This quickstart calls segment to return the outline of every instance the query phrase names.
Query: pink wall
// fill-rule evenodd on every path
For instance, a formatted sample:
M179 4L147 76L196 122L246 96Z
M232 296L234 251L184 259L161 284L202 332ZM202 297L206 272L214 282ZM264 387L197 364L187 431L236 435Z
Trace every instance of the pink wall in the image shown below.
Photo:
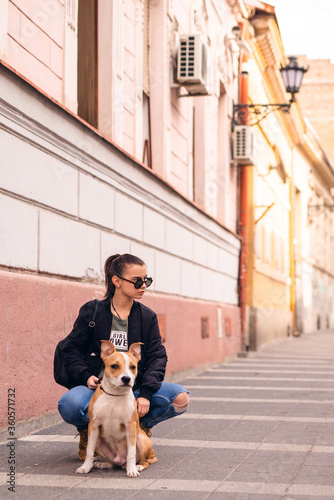
M16 388L16 422L27 420L57 411L57 402L64 390L53 381L53 354L56 343L70 331L80 306L87 301L96 297L102 298L104 289L100 286L57 279L2 271L0 275L0 316L3 320L0 337L3 348L0 355L0 361L2 367L0 385L6 389L2 392L1 406L6 409L7 388ZM217 339L217 305L178 297L158 295L151 293L143 301L154 309L157 314L166 315L166 346L169 358L168 374L208 363L222 361L226 357L237 353L239 349L239 308L221 305L223 316L231 317L232 327L232 335L226 338L223 327L223 339ZM201 315L209 318L210 337L205 339L201 339ZM6 416L3 412L0 422L0 429L7 427Z
M171 152L170 159L171 163L170 172L170 180L173 186L181 193L185 196L190 198L191 194L189 191L189 177L191 170L189 167L189 152L192 152L192 108L189 107L189 100L177 98L176 91L171 91ZM191 128L189 127L190 122Z
M21 74L59 102L62 102L63 76L63 54L64 32L64 5L57 1L44 3L37 0L14 0L8 3L8 64L15 68Z
M224 358L237 353L239 349L239 308L222 304L222 322L224 326L225 318L230 318L232 323L232 335L227 337L223 328L223 338L218 339L217 310L218 304L196 300L184 299L179 297L156 295L147 295L144 302L159 315L166 314L166 340L165 344L169 360L167 370L167 374L173 373L209 363L216 362L223 362ZM209 319L209 338L202 339L201 332L201 316Z

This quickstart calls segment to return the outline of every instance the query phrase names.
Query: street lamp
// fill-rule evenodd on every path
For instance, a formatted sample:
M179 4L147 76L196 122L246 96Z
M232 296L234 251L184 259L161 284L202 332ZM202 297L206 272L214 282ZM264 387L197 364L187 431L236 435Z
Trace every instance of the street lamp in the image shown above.
M292 55L289 59L289 64L284 67L281 66L280 70L283 80L287 92L291 94L290 106L295 100L295 94L299 92L304 74L304 73L308 71L308 68L299 67L297 62L297 58Z
M257 124L262 120L270 113L274 111L281 110L285 112L289 112L292 102L295 102L295 94L299 92L304 73L308 71L308 68L298 66L297 58L292 55L289 59L289 64L284 67L281 66L280 70L286 90L286 92L292 94L289 103L277 104L233 104L233 125L247 124L252 126Z

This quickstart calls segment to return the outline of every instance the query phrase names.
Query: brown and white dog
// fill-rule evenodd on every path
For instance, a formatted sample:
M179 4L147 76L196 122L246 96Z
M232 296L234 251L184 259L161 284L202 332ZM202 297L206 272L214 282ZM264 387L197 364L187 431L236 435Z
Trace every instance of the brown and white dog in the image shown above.
M88 412L89 417L88 440L85 463L75 471L79 473L88 473L93 467L100 468L111 468L115 465L126 469L128 477L138 477L140 472L147 468L149 464L157 461L150 439L140 427L136 402L132 389L137 373L137 364L141 357L141 343L135 343L130 346L129 351L125 353L117 352L113 344L104 340L101 345L101 356L105 365L104 375L101 384L96 390L90 402ZM94 450L103 458L108 462L94 462Z

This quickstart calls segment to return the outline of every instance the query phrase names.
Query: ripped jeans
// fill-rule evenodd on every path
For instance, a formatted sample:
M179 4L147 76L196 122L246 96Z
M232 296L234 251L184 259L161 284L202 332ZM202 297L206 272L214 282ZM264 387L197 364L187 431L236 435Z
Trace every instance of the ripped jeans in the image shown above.
M159 390L153 394L150 404L149 412L145 416L140 419L141 424L146 428L150 428L163 421L179 415L184 412L175 408L173 401L180 393L184 392L189 393L183 386L173 383L163 382ZM89 423L88 412L89 402L95 391L85 386L77 386L67 392L60 398L58 406L59 413L66 422L76 426L79 431L87 428ZM135 399L139 397L139 389L134 392Z

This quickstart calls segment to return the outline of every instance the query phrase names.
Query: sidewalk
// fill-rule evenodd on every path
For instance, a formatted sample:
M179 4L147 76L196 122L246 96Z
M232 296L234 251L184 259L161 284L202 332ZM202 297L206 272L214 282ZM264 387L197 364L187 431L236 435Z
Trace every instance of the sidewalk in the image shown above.
M8 491L8 446L1 445L0 497L24 500L56 499L145 500L150 498L160 500L221 500L307 500L334 499L334 332L322 332L271 344L257 353L251 353L247 359L236 359L213 370L209 370L182 382L192 393L191 407L188 413L159 425L153 429L153 444L159 462L152 465L137 478L129 479L123 470L93 470L86 476L74 474L79 462L77 458L78 438L74 439L73 428L65 423L45 429L16 442L15 493Z

